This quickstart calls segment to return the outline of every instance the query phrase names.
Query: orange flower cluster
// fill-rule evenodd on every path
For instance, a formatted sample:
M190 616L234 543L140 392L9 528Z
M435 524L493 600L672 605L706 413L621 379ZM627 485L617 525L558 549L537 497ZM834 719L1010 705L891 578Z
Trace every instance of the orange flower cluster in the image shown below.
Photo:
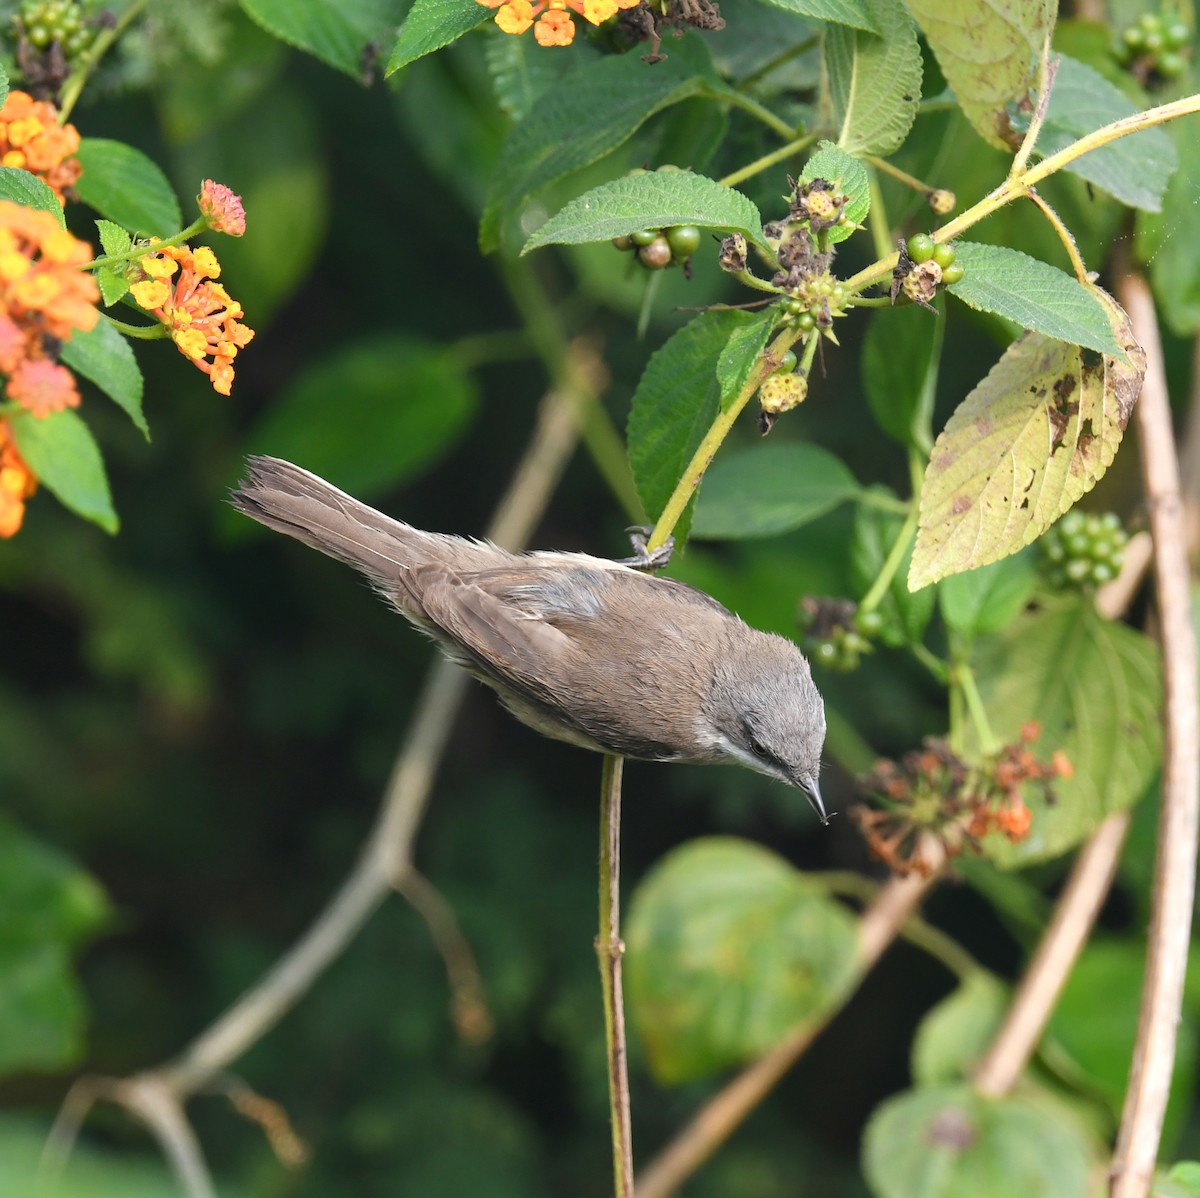
M220 273L220 266L212 249L202 246L194 251L185 245L154 248L137 262L145 277L131 286L131 293L135 301L164 324L180 352L209 377L215 391L228 397L234 377L233 361L237 354L254 336L253 330L239 322L244 310L216 280ZM178 273L173 285L168 282Z
M899 763L882 759L864 780L864 787L884 801L883 809L856 807L851 813L866 836L871 852L899 874L914 872L927 876L930 867L923 850L930 836L940 841L947 855L953 856L968 847L978 850L984 837L996 831L1015 843L1027 838L1034 818L1021 793L1028 782L1040 785L1046 803L1053 802L1052 781L1073 776L1073 765L1062 750L1055 751L1049 763L1040 762L1028 747L1040 736L1040 726L1032 720L1021 729L1017 742L1006 745L979 766L972 766L957 756L943 740L927 738L921 749L907 753Z
M66 192L79 178L82 168L76 156L81 141L77 130L71 124L59 125L57 110L50 103L35 100L22 90L12 90L0 112L0 165L26 170L44 179L62 203Z
M90 247L62 228L51 214L0 200L0 371L7 375L7 396L39 417L79 404L79 395L71 372L56 362L55 342L67 341L75 330L88 331L97 324L100 293L94 278L78 268L92 258Z
M534 25L534 36L539 44L545 46L565 46L571 44L575 35L575 25L568 9L582 16L593 25L599 25L616 14L618 10L636 7L641 0L477 0L485 7L496 9L495 23L504 33L521 34Z
M11 538L19 529L23 520L26 500L36 492L37 480L20 455L12 438L8 422L0 420L0 538Z

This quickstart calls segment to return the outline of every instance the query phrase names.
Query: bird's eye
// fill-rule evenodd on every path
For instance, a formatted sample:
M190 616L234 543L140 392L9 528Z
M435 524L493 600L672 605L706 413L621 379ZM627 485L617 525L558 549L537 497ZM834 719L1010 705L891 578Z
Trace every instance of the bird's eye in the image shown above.
M749 735L749 746L754 755L766 762L774 764L775 758L755 736Z

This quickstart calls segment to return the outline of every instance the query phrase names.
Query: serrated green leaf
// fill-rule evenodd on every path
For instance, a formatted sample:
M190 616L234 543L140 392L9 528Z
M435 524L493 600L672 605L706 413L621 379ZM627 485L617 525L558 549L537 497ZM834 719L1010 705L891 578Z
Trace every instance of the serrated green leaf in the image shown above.
M854 921L844 907L825 896L779 856L757 845L731 838L693 840L670 854L647 875L633 896L627 933L626 974L631 1015L655 1075L668 1084L708 1075L761 1054L804 1026L817 1023L834 1011L855 982L857 949Z
M109 533L116 533L119 527L100 450L89 429L73 410L67 409L39 419L24 411L13 413L8 418L10 427L20 453L40 482L69 509L98 525Z
M485 253L498 249L505 225L540 190L601 158L623 143L656 112L700 93L719 95L725 91L703 46L687 38L673 45L668 58L649 69L637 54L606 57L584 66L549 89L534 110L512 130L504 143L481 221L480 243Z
M962 280L951 287L950 294L975 309L998 314L1026 329L1107 354L1118 353L1118 343L1097 288L1086 286L1059 269L1008 247L955 241L956 260L966 269Z
M128 279L124 274L108 268L99 268L93 273L101 293L101 298L105 307L110 307L129 291L131 285Z
M656 520L721 407L721 386L716 373L720 358L734 332L753 322L749 313L711 310L698 316L669 338L650 358L633 397L627 427L628 455L639 497L648 516ZM673 530L680 545L686 537L691 521L691 507Z
M918 1027L912 1043L912 1077L920 1087L970 1079L1001 1023L1008 1001L1008 990L992 974L980 969L969 974L952 993L928 1011Z
M1024 97L1034 78L1034 59L1040 53L1058 5L1047 0L908 0L908 7L921 28L964 115L988 143L1002 150L1014 149L1007 108L1008 104Z
M83 138L77 155L84 170L75 187L81 199L102 215L134 232L165 238L179 231L182 223L180 208L171 184L157 164L138 149L117 141L95 138Z
M482 24L494 18L494 12L481 5L475 0L415 0L400 28L391 53L386 71L387 76L428 54L443 48ZM525 40L513 37L508 40Z
M997 562L945 578L937 589L938 600L945 624L965 637L972 638L1000 630L1024 610L1032 596L1037 580L1036 568L1029 553L1019 553Z
M798 182L803 184L822 179L834 184L837 190L849 198L844 210L848 224L828 228L826 235L830 243L837 243L852 235L855 226L865 221L870 205L869 182L865 167L847 152L824 140L807 162Z
M356 79L362 79L372 50L377 56L387 46L403 12L403 4L398 0L317 0L241 0L241 7L259 25L281 41L312 54L316 58Z
M847 468L834 455L814 444L791 442L773 442L723 454L710 466L696 506L693 535L709 539L740 539L776 535L803 526L860 493L861 488Z
M99 219L95 221L103 253L107 256L117 256L125 254L131 249L132 239L128 231L123 227L111 221L103 219Z
M497 28L488 29L484 42L485 59L498 106L514 122L524 119L544 92L569 69L564 59L549 54L531 38L505 34ZM477 5L477 0L469 0Z
M885 1101L872 1116L865 1133L863 1167L871 1192L879 1198L964 1198L967 1194L992 1198L1050 1198L1085 1198L1090 1192L1090 1174L1099 1164L1099 1151L1078 1121L1063 1105L1034 1092L994 1099L981 1096L970 1084L946 1084L909 1090Z
M143 378L129 342L104 318L88 333L77 332L64 344L61 357L64 363L94 383L122 409L149 441L149 431L142 408Z
M921 99L922 65L915 24L901 0L868 0L867 6L877 33L854 30L842 25L830 25L824 36L824 49L835 116L839 126L838 145L849 153L888 155L900 147L911 129Z
M1200 327L1200 207L1196 194L1196 180L1200 178L1200 138L1195 135L1193 120L1176 121L1165 131L1172 137L1180 162L1179 168L1171 178L1164 196L1162 214L1137 213L1136 251L1139 259L1147 266L1158 304L1158 316L1180 337L1189 337Z
M1066 168L1130 206L1153 212L1161 211L1163 195L1180 162L1169 134L1163 128L1149 128L1092 151L1068 164ZM1045 119L1037 137L1036 155L1047 157L1107 124L1133 115L1140 110L1116 87L1093 68L1064 55L1056 55L1057 69ZM1013 122L1022 134L1028 125L1028 117Z
M769 311L753 315L745 314L749 319L735 326L719 356L716 369L716 374L720 390L722 410L726 409L745 384L772 334L776 321L774 313Z
M48 185L39 177L24 169L12 167L0 167L0 199L6 199L24 206L48 212L54 215L61 226L65 227L63 205Z
M864 502L855 509L853 536L850 545L850 572L855 595L864 598L878 577L902 530L906 520L900 514L882 510ZM908 590L905 577L912 551L911 544L877 609L884 621L878 637L886 645L896 647L920 643L933 613L936 594L930 587L914 592ZM885 487L873 487L870 493L895 498Z
M71 966L72 952L102 926L109 916L109 907L98 885L70 861L5 818L0 818L0 968L6 984L0 988L0 1076L19 1070L58 1070L77 1062L83 1047L85 1003Z
M794 14L873 32L879 32L873 22L868 0L763 0L768 4Z
M1099 618L1090 599L1079 597L1021 617L1000 634L980 641L973 662L991 729L1003 743L1016 741L1025 722L1038 720L1042 732L1034 750L1044 759L1060 748L1073 764L1073 777L1054 780L1055 802L1047 804L1038 787L1026 786L1024 798L1034 815L1030 836L1014 845L1001 835L990 835L984 842L986 854L1007 869L1058 856L1085 840L1106 816L1128 808L1144 794L1158 769L1161 737L1158 712L1161 699L1158 656L1154 646L1143 634Z
M1126 314L1098 288L1110 315L1114 337L1127 356L1124 362L1110 355L1097 356L1065 343L1029 332L1012 344L986 377L961 403L936 441L922 489L919 527L908 583L914 590L954 573L993 562L1032 542L1101 478L1114 458L1145 374L1145 354L1133 339Z
M320 474L332 477L355 495L372 496L434 464L465 430L478 403L475 385L452 354L441 347L404 336L384 336L353 343L318 361L279 396L245 441L247 453L263 452L295 461ZM379 452L363 454L363 444L374 445Z
M0 109L6 103L10 87L10 83L7 71L0 65Z
M608 240L648 228L664 228L677 225L693 225L726 233L738 232L770 253L765 240L757 207L744 195L709 178L681 170L658 170L616 179L592 189L571 201L526 241L521 254L548 244L575 244Z
M879 314L871 321L864 341L861 362L862 379L871 411L883 431L903 445L928 454L933 442L931 423L945 322L941 312L932 313L916 304Z

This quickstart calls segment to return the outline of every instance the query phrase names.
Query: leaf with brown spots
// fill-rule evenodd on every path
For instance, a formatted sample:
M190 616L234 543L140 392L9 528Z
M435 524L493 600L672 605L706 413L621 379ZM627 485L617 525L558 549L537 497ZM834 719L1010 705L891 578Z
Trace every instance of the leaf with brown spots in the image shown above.
M1012 150L1021 138L1010 127L1007 104L1025 97L1034 77L1034 56L1039 54L1057 6L1048 0L911 0L907 4L930 45L963 113L981 136L997 149Z
M1141 387L1146 355L1133 339L1127 316L1111 297L1097 287L1094 293L1103 305L1126 360L1027 332L1012 344L982 382L966 398L951 417L934 445L921 496L919 526L907 583L913 591L942 578L1001 559L1033 541L1097 482L1112 462Z

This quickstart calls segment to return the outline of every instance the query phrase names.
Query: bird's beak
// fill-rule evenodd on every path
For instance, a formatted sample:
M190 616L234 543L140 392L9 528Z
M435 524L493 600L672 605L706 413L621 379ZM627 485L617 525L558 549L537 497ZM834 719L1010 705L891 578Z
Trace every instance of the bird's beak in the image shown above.
M828 825L829 820L817 780L815 778L801 782L800 786L823 825Z

